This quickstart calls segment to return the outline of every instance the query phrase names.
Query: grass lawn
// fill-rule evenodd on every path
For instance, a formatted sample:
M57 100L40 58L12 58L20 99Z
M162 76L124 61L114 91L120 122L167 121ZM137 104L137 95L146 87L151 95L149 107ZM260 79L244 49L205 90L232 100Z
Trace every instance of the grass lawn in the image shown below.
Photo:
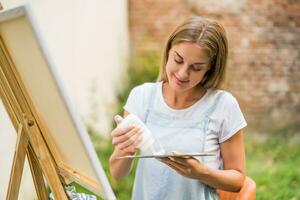
M257 200L263 200L276 199L280 200L293 199L293 200L300 199L300 137L299 132L297 135L291 134L284 134L276 132L267 136L263 136L256 134L246 133L246 143L247 173L252 179L254 179L257 185Z

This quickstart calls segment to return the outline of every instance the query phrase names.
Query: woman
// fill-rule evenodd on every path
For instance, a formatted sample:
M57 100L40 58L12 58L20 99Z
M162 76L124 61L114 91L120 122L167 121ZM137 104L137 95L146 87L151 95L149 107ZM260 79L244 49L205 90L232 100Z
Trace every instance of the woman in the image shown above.
M176 28L169 38L166 45L158 81L154 83L145 83L132 89L125 106L124 117L131 113L138 116L148 127L156 139L160 141L166 153L172 152L175 154L179 152L205 152L214 153L215 156L202 157L168 158L158 160L154 159L139 159L135 180L132 199L140 200L147 199L159 200L164 199L219 199L214 189L220 189L230 191L240 191L245 178L245 161L243 137L243 129L247 124L235 98L228 92L221 89L225 76L228 48L226 34L224 28L215 21L199 17L192 17ZM113 177L118 180L128 175L132 167L133 159L120 160L116 157L127 155L132 155L136 153L136 146L141 140L140 127L131 126L123 128L116 127L112 132L112 142L116 147L110 158L110 170ZM115 116L116 123L120 123L122 119L120 116Z

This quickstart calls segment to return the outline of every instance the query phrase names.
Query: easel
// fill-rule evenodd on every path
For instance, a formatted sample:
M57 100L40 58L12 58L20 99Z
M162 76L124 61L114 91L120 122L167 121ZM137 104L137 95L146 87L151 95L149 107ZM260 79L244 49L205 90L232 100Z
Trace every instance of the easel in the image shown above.
M46 185L49 186L55 199L68 199L64 186L73 182L77 183L92 192L106 199L116 200L116 199L99 160L86 131L84 127L71 104L70 100L63 89L60 85L61 83L54 69L55 64L48 51L37 25L30 5L26 4L12 8L0 13L0 97L4 105L12 123L17 133L17 141L7 197L7 199L16 199L18 195L23 168L26 155L28 159L33 179L39 199L48 199L47 194ZM65 144L72 145L76 145L71 152ZM59 112L56 112L57 107Z
M65 190L64 185L68 183L68 178L61 175L63 170L57 164L59 155L55 151L55 147L48 133L47 129L39 118L37 114L26 90L18 74L1 36L0 37L0 96L18 135L10 178L6 200L14 200L18 199L21 180L26 154L29 162L32 175L38 198L42 200L47 200L48 196L44 179L45 178L56 200L65 200L69 199ZM69 176L73 177L72 172L69 172Z

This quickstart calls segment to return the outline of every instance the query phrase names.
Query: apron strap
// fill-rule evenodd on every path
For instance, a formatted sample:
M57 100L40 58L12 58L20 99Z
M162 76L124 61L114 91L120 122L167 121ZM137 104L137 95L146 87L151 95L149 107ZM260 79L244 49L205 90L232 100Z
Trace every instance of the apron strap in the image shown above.
M210 116L216 109L220 100L223 95L223 92L221 92L217 97L214 102L212 106L204 113L205 120L205 124L203 137L202 148L202 152L206 151L205 150L206 139L208 130L208 126L210 121ZM204 187L205 195L205 199L215 199L214 196L211 195L214 193L216 193L216 189L206 184L203 184L205 188ZM204 165L205 161L205 157L201 157L201 161Z
M204 131L202 143L202 152L206 151L205 150L205 146L207 134L208 131L207 131L210 119L210 115L214 112L217 107L218 104L220 100L223 95L223 92L221 92L217 97L214 102L212 106L204 113L204 121L205 119ZM201 161L204 161L204 156L203 158L202 156L203 160Z
M157 88L158 83L154 83L152 86L150 93L149 99L150 98L149 102L148 107L146 110L144 123L146 123L149 115L150 110L153 108L155 99L155 95L158 87Z
M204 116L209 117L215 110L220 100L223 95L223 92L220 92L220 95L219 93L213 104L204 114Z

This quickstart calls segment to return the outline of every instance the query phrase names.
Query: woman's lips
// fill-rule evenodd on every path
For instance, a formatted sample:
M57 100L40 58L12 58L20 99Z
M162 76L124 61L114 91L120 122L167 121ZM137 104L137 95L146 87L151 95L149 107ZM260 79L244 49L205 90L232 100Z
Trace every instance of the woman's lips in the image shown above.
M190 81L186 80L188 81L183 81L178 78L177 77L174 73L173 75L175 78L176 83L180 85L182 85Z

